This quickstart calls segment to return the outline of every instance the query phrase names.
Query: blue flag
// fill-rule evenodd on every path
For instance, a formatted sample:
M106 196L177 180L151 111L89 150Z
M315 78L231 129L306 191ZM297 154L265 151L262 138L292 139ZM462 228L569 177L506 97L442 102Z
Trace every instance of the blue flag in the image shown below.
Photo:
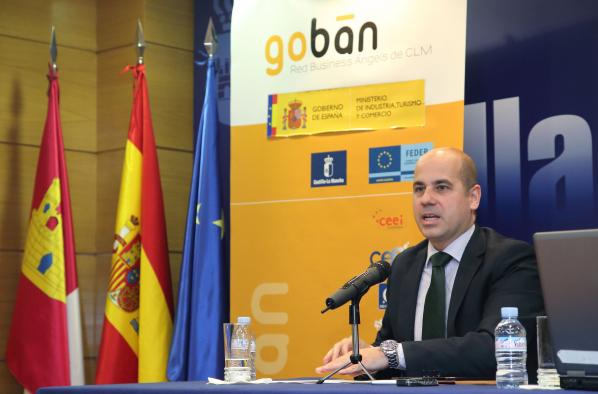
M219 183L217 93L213 58L208 59L205 97L195 147L192 181L190 191L178 297L178 305L175 317L174 333L168 361L167 376L170 381L205 380L209 377L222 378L224 365L223 346L223 323L228 320L228 272L223 256L225 226L221 200L221 188Z

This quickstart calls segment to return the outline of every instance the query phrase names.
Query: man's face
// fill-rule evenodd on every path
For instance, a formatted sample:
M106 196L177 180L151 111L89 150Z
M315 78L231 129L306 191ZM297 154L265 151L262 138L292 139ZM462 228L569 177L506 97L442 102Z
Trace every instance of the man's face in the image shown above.
M413 189L413 209L416 222L421 232L432 244L437 250L442 250L471 226L475 220L475 212L480 202L480 188L477 184L468 191L460 178L461 158L452 152L442 151L438 152L434 151L423 156L416 165Z

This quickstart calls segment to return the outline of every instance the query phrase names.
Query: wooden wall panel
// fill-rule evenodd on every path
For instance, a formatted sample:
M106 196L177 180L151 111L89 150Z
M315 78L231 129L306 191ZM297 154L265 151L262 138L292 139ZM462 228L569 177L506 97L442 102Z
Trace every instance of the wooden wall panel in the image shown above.
M0 35L15 37L25 40L29 40L48 43L52 24L57 28L57 38L62 45L92 51L96 51L96 0L61 1L57 0L2 0L0 16Z
M96 363L96 358L85 358L84 362L85 364L85 380L86 384L93 384L95 383Z
M194 2L190 0L154 0L145 2L144 26L147 26L145 30L145 37L148 42L161 44L166 46L193 51L194 13Z
M95 153L97 149L97 56L93 53L65 48L59 48L59 69L61 104L61 117L65 149L70 150L81 150Z
M174 295L176 300L192 163L193 73L193 0L77 0L3 0L0 14L0 219L3 223L0 232L0 376L0 393L22 393L21 389L6 370L4 353L26 235L36 166L47 107L47 73L49 30L52 23L57 26L58 56L61 90L61 112L72 201L83 326L86 381L93 384L102 327L110 265L115 216L132 99L133 78L131 74L120 74L125 65L136 63L135 39L136 21L139 17L144 25L147 44L146 59L150 98L162 177Z
M173 298L175 307L175 311L177 306L178 298L178 293L180 278L180 270L182 257L182 253L175 252L171 252L169 255L169 259L170 263L173 293Z
M123 69L128 65L135 65L136 57L135 50L131 45L98 54L98 88L97 93L98 113L98 152L103 152L107 150L123 149L127 136L132 103L133 83L133 77L131 72L123 73Z
M23 389L16 381L10 373L8 369L4 360L0 361L0 392L4 394L23 394Z
M0 235L0 250L22 250L25 243L27 228L29 219L35 174L40 148L27 146L0 144L0 210L0 219L3 223ZM72 152L66 151L66 159L69 175L76 245L78 252L89 252L95 250L95 182L96 160L94 154L82 152Z
M145 40L152 43L157 43L172 47L193 50L193 0L187 0L129 0L125 2L114 0L103 0L98 5L98 32L97 36L98 48L100 52L136 43L136 22L139 17L144 28Z
M47 66L49 57L48 46L33 42L25 41L16 38L0 36L0 141L5 142L15 142L35 145L39 145L47 109Z
M96 168L97 160L95 154L83 152L72 152L66 151L66 159L68 168L75 240L78 253L95 253L96 211L97 202L95 198L96 196Z
M101 325L98 325L97 310L96 306L99 298L105 298L105 294L99 294L97 286L98 278L102 273L98 272L97 255L83 255L79 254L77 257L77 264L79 291L83 334L83 349L85 357L96 357L99 342L98 340L99 336L97 332L99 326L101 330Z
M160 147L165 147L183 150L191 152L193 148L193 84L189 82L193 80L193 57L192 52L161 46L150 46L146 52L146 65L147 75L156 144Z
M141 19L143 25L144 20L144 0L129 0L125 1L117 0L101 0L97 2L97 36L98 50L100 53L109 49L119 48L125 46L132 46L136 41L136 36L137 18Z
M0 36L0 141L36 145L40 145L47 109L48 71L49 53L47 45L35 42ZM96 55L91 52L72 49L59 46L59 77L61 93L61 113L65 148L96 152Z
M20 271L20 267L22 258L22 252L0 252L0 258L3 264L0 264L0 353L0 361L5 361L7 339L10 326Z
M94 294L93 317L95 325L92 339L90 339L95 345L86 356L90 358L97 358L103 326L104 315L107 293L111 264L111 253L105 253L96 255L95 263Z
M158 146L187 150L191 150L193 137L192 123L193 119L193 66L193 2L189 0L166 1L162 0L149 0L144 3L143 11L145 18L141 18L144 27L147 46L145 52L145 61L154 126ZM121 149L124 142L122 135L126 137L132 100L132 76L119 74L126 65L135 64L137 57L134 45L136 16L141 11L134 11L138 1L127 2L125 6L113 0L109 0L100 4L98 11L99 18L110 20L106 25L99 23L98 28L98 41L102 50L98 55L98 151ZM108 17L120 7L123 8L118 15ZM108 31L107 26L114 27ZM122 38L131 36L131 39Z
M182 251L184 236L188 198L193 162L193 157L192 153L174 151L163 149L158 149L158 157L160 166L161 178L164 199L169 251L174 252L178 252Z
M97 158L98 167L97 178L97 189L96 198L97 202L96 235L96 252L100 254L111 253L114 236L115 219L124 157L124 149L117 150L98 153Z
M146 71L155 137L157 146L192 151L193 137L193 84L193 57L192 52L148 44L146 51ZM133 79L131 73L120 74L124 67L135 62L134 48L126 47L100 53L98 57L98 152L115 149L122 149L126 140L132 102Z
M37 164L38 148L25 146L0 144L0 250L22 250L25 242L30 211L33 187L33 181Z

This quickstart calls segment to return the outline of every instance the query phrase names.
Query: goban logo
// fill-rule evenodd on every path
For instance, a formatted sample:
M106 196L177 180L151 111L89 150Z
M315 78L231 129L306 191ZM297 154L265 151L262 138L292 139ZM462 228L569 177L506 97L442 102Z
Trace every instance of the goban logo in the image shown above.
M355 48L354 40L357 39L357 50L362 53L366 48L366 40L374 51L378 46L378 28L374 22L368 21L359 26L356 31L348 24L341 26L335 33L333 28L318 27L317 18L312 18L309 36L309 48L312 55L316 58L320 58L326 55L331 47L338 54L352 54ZM286 46L283 37L276 34L269 37L265 44L265 59L269 65L266 69L266 74L270 76L276 76L283 70L285 61L299 62L306 56L308 46L306 36L303 32L297 31L290 35L286 41ZM337 22L349 21L354 19L354 13L335 17Z

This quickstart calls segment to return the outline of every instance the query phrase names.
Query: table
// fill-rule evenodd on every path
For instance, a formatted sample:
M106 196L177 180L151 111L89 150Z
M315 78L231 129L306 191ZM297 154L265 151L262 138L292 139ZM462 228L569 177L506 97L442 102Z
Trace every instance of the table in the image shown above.
M289 383L228 385L214 385L203 382L170 382L166 383L138 384L101 385L42 388L36 393L43 394L110 394L153 393L159 394L182 393L195 394L199 393L266 394L278 393L285 394L304 394L317 393L322 394L335 393L350 394L354 393L383 394L389 393L398 394L534 394L555 394L554 390L536 390L532 391L520 389L507 391L499 389L492 385L481 385L465 384L443 385L427 387L398 387L394 385L387 385L363 383L343 383L335 384L331 383L321 385L311 384ZM587 392L567 390L566 394L587 394Z

